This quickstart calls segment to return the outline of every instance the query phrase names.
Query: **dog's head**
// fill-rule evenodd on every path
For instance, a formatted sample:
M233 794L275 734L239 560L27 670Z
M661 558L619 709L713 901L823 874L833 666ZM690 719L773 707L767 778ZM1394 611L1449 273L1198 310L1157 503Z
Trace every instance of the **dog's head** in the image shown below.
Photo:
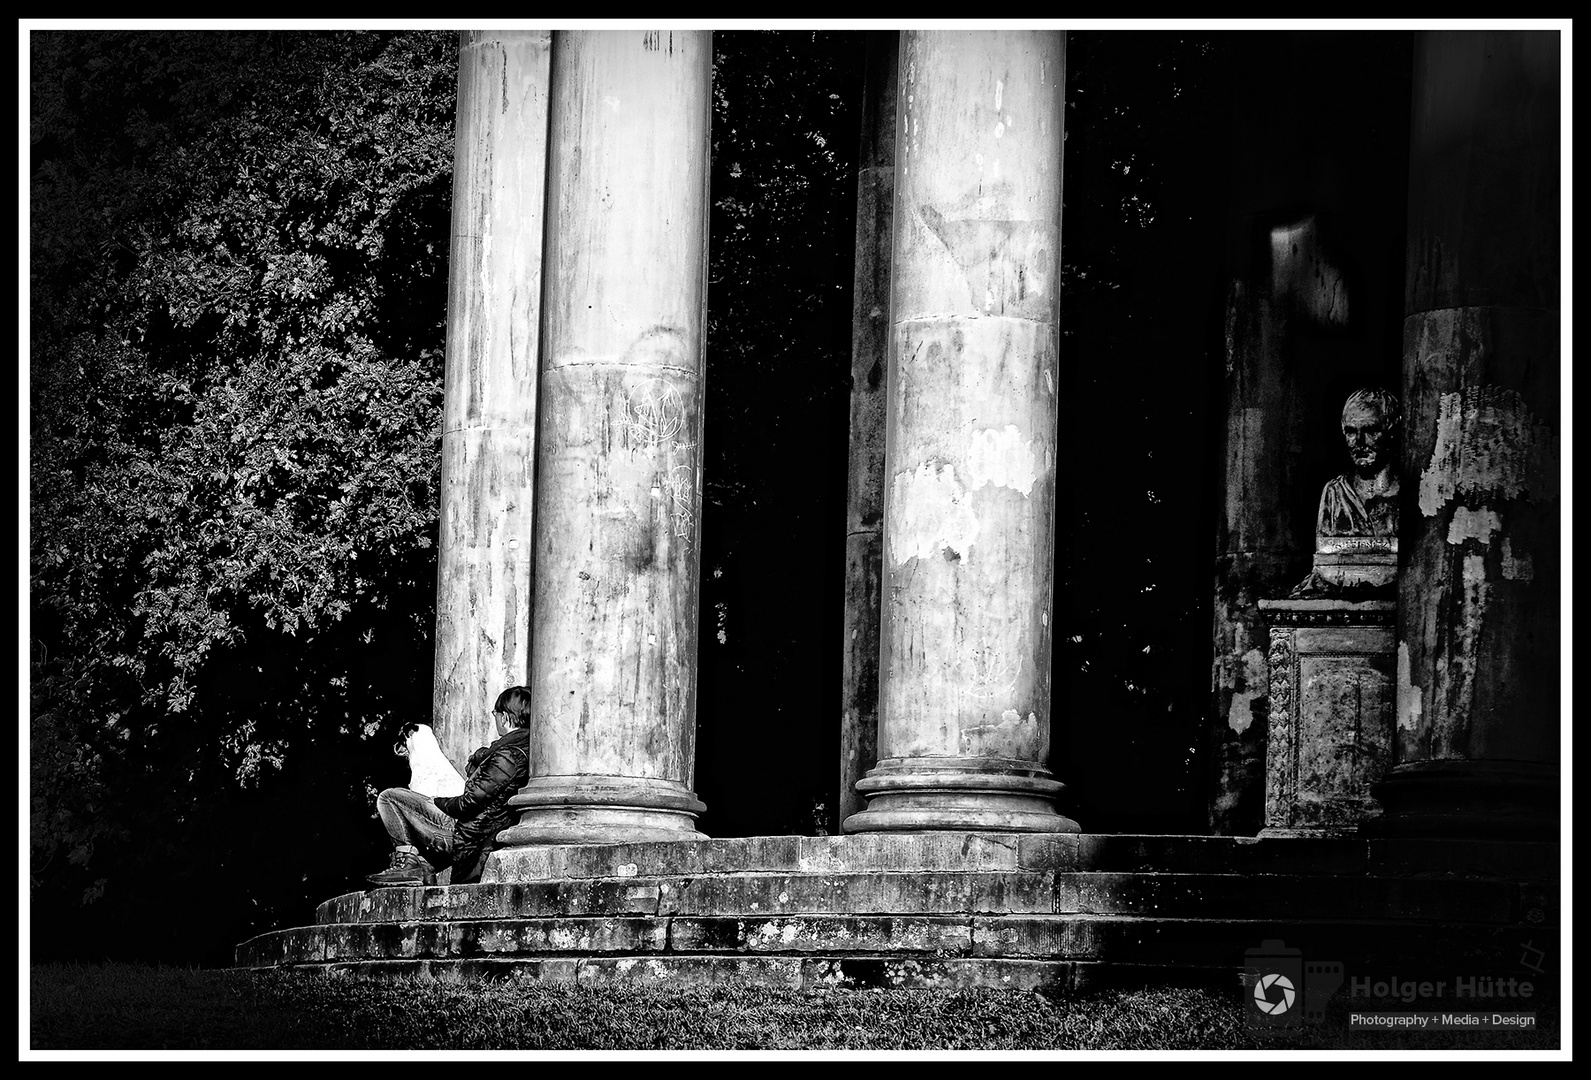
M394 747L394 753L401 757L409 757L409 742L421 726L418 722L411 722L403 725L399 732L400 738Z

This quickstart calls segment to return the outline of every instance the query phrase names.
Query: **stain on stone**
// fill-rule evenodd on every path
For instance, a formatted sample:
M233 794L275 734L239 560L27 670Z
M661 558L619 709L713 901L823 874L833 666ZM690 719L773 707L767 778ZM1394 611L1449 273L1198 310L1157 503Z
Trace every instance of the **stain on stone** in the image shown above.
M1504 536L1501 546L1501 571L1504 579L1520 581L1527 583L1533 581L1534 569L1532 557L1528 552L1515 556L1509 538Z
M1406 642L1400 642L1397 649L1396 694L1397 727L1401 731L1414 732L1418 730L1422 711L1421 690L1412 681L1409 649Z
M925 462L914 470L900 473L893 479L891 504L902 511L888 543L894 564L903 565L915 557L924 559L940 554L947 545L969 557L968 548L976 541L980 525L953 467L947 464L936 468L932 462Z
M946 562L954 563L961 561L961 554L947 545L943 550L943 557Z
M1002 429L985 429L973 434L967 449L968 490L976 490L986 485L1008 487L1026 496L1030 494L1038 478L1039 466L1032 441L1023 439L1020 430L1014 425L1007 425Z
M1250 647L1247 625L1237 623L1231 651L1220 656L1215 673L1217 688L1227 700L1225 713L1229 729L1239 734L1245 733L1268 706L1268 667L1265 653L1257 647Z
M1498 515L1490 509L1473 510L1466 506L1461 505L1456 508L1448 530L1447 543L1453 545L1460 545L1466 540L1477 540L1483 545L1489 545L1492 534L1502 531L1502 523Z
M1419 480L1419 506L1425 517L1433 516L1447 503L1460 496L1475 504L1522 498L1538 501L1557 499L1559 442L1550 426L1534 417L1519 392L1487 384L1442 395L1437 416L1435 441L1428 464Z
M655 544L653 532L649 529L641 533L639 546L632 561L632 566L636 572L641 573L649 570L655 564Z

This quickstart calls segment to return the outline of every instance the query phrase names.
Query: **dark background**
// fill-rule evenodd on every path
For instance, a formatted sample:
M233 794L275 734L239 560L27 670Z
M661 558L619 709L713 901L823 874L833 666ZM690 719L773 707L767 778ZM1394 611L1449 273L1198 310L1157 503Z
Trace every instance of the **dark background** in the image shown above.
M1320 405L1320 430L1330 436L1343 395L1367 373L1398 373L1408 106L1408 34L1075 32L1068 35L1063 244L1062 373L1052 772L1069 787L1060 808L1092 832L1203 832L1212 781L1208 759L1213 561L1223 409L1223 314L1231 280L1255 273L1269 225L1306 212L1329 212L1339 225L1340 255L1366 304L1351 328L1364 359ZM709 807L699 826L710 836L836 832L853 237L863 49L860 32L719 32L716 37L696 792ZM354 687L332 704L368 710L345 725L284 733L281 760L250 787L217 780L201 790L180 783L184 755L199 770L209 734L174 718L146 750L104 763L104 812L120 821L117 844L103 838L87 868L58 860L36 877L31 899L33 960L114 958L224 966L235 944L265 930L311 922L314 904L351 889L385 863L388 845L373 815L374 790L406 780L390 749L397 724L430 702L430 612L435 570L433 545L393 558L382 581L388 605L317 639L313 650L263 633L214 657L199 692L256 703L262 725L332 673ZM419 193L411 244L446 243L448 192ZM445 311L445 266L401 295L433 335ZM1327 437L1309 467L1320 476L1300 503L1309 515L1320 483L1342 469ZM35 651L62 633L34 598ZM359 649L359 627L376 627L383 649ZM35 155L70 155L65 145L35 144Z

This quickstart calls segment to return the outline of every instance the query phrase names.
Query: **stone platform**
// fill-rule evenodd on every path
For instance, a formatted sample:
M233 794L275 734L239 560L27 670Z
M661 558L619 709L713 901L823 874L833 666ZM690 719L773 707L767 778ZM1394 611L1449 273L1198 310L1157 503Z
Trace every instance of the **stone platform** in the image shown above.
M1557 844L1328 837L1244 838L939 832L818 837L765 837L608 845L543 845L495 853L482 884L352 892L319 905L315 925L266 933L238 946L237 964L248 969L289 966L333 974L454 980L506 975L580 985L749 983L789 988L829 986L975 986L1053 990L1154 985L1239 985L1245 951L1280 938L1310 958L1342 962L1349 974L1512 973L1526 945L1555 958L1558 942Z

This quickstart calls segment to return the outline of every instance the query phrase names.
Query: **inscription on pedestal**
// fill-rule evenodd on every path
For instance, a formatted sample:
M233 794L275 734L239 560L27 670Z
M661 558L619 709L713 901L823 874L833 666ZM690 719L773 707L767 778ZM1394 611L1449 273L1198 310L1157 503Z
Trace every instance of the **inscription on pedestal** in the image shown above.
M1270 619L1269 678L1269 722L1266 767L1266 826L1261 836L1352 832L1382 812L1369 789L1390 768L1394 729L1395 673L1394 602L1306 600L1302 601L1260 601L1260 609Z

